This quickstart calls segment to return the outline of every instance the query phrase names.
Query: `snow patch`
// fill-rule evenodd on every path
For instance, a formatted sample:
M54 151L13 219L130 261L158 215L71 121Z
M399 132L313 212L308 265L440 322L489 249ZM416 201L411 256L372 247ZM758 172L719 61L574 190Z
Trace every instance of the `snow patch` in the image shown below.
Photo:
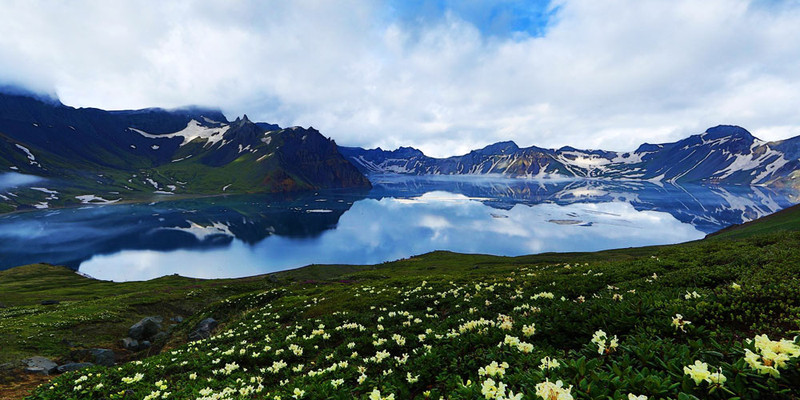
M29 149L19 144L15 144L15 146L24 152L27 156L31 165L35 165L41 167L41 166L36 160L35 156L33 155Z
M110 200L91 194L89 195L85 195L75 196L76 199L80 200L82 204L108 204L115 203L121 200L121 199Z
M198 240L202 241L208 237L214 235L221 235L234 236L226 224L219 222L214 222L209 226L204 226L191 221L187 221L191 225L187 228L180 227L162 228L169 230L176 230L186 232L195 236Z
M157 135L151 134L135 128L130 127L128 129L148 138L158 139L159 138L183 137L183 141L180 146L183 146L198 138L206 140L204 147L212 145L222 140L223 136L230 128L230 126L226 125L214 128L203 126L197 121L192 119L183 130L172 133Z
M58 192L44 188L38 187L31 187L30 189L42 192L49 194L58 194Z

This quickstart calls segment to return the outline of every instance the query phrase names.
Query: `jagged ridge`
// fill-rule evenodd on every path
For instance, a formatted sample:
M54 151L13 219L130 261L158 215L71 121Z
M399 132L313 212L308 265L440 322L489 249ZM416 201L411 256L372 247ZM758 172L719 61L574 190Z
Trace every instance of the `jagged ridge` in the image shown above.
M782 185L794 183L794 173L800 163L800 137L774 142L766 142L753 137L746 129L736 126L721 125L674 143L654 144L643 144L634 152L618 152L599 150L582 150L571 147L548 149L536 147L520 148L513 142L500 142L466 154L442 159L432 158L413 148L401 148L392 152L379 149L367 150L355 147L341 147L340 151L364 173L397 173L421 175L436 174L500 174L513 177L550 177L554 176L680 182L704 182L761 185Z

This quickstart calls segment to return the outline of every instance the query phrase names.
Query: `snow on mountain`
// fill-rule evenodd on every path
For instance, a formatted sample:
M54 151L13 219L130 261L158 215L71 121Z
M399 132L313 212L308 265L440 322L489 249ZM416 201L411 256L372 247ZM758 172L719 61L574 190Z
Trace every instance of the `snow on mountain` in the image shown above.
M180 131L166 134L152 134L136 128L131 127L127 128L145 137L155 139L164 138L181 137L183 140L179 146L183 146L197 139L201 139L206 141L205 146L211 146L222 140L225 133L230 129L229 125L208 119L207 117L202 118L208 123L218 125L211 127L203 125L195 119L190 120L184 129Z
M394 173L420 175L499 174L510 177L529 178L601 178L639 181L698 182L767 185L787 177L800 166L800 137L777 142L765 142L754 137L742 127L721 125L673 143L644 144L632 152L620 152L597 150L582 150L570 147L546 149L536 147L520 148L512 142L500 142L463 155L440 159L429 157L414 148L402 148L392 151L377 149L369 150L342 146L339 151L364 173Z

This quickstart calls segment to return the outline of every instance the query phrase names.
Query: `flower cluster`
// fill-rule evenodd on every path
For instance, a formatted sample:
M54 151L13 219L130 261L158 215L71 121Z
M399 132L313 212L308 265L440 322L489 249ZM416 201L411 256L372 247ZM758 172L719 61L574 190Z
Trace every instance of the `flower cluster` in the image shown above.
M711 384L722 386L726 382L727 378L722 374L721 369L713 373L709 371L707 363L696 360L694 364L689 366L684 366L684 374L688 375L696 382L694 383L700 385L700 382L705 381Z
M591 341L593 343L598 346L598 354L608 354L615 350L618 345L618 341L616 335L609 340L606 334L603 330L599 330L595 332Z
M800 356L800 347L792 341L784 339L777 341L770 340L767 335L757 335L751 342L754 346L757 352L754 352L749 349L745 349L745 360L750 367L762 374L768 374L775 377L780 375L778 369L782 369L786 367L786 363L792 359Z

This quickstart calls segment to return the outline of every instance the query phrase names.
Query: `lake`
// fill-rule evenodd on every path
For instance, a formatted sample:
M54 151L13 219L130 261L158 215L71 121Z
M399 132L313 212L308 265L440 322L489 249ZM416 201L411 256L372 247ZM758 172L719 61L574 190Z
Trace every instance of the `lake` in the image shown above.
M375 264L438 250L513 256L552 251L586 251L681 242L698 239L725 226L745 222L795 204L798 195L762 187L683 185L663 183L597 180L530 180L495 177L422 177L389 175L370 177L374 187L370 190L351 191L333 190L307 193L242 195L62 209L34 211L0 216L0 269L37 262L65 265L97 278L117 281L140 280L171 274L207 278L250 276L313 264Z

